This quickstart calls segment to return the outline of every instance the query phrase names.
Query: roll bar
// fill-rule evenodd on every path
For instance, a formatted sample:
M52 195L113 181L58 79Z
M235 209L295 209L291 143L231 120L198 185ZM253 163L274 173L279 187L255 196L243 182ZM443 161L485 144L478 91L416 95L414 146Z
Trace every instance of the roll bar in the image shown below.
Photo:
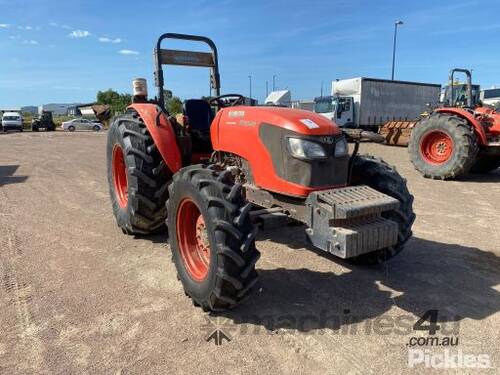
M449 79L450 91L450 105L455 107L455 103L453 102L454 98L453 94L454 77L455 72L464 73L467 77L467 107L472 108L473 104L472 99L473 101L472 94L472 78L470 70L466 69L459 68L455 68L450 71Z
M188 66L209 67L211 70L211 89L215 91L215 96L220 96L220 80L217 49L214 42L207 37L192 35L172 33L165 33L159 37L154 50L155 72L154 71L155 86L158 87L158 96L157 100L159 105L164 109L164 82L162 65L177 65ZM211 52L202 52L186 51L167 49L162 49L161 44L164 39L174 39L204 42L211 48Z

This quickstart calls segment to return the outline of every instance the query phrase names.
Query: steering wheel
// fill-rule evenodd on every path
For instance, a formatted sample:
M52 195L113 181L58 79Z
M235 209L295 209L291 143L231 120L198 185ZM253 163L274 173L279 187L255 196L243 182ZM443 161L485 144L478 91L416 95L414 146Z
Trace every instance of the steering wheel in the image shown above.
M230 107L244 104L245 102L245 98L243 95L237 94L227 94L215 97L214 97L210 99L208 101L210 105L215 105L219 107L219 108Z

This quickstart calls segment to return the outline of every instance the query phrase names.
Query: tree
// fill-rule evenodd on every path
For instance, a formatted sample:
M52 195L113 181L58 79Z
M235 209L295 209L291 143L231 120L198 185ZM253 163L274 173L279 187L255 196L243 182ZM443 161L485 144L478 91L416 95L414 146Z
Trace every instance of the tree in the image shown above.
M164 92L164 101L166 102L173 97L173 94L171 90L165 89Z
M177 114L182 113L183 102L182 101L179 97L173 96L172 98L168 99L165 103L166 108L168 112L172 115L176 115Z
M100 104L106 104L110 106L110 110L113 115L117 113L123 113L127 107L127 106L131 104L132 100L132 96L129 94L121 94L111 89L104 91L98 91L97 96L97 102Z
M163 93L163 97L166 110L172 115L176 115L177 114L182 113L182 104L183 106L182 100L178 97L174 96L172 91L167 89L165 89Z

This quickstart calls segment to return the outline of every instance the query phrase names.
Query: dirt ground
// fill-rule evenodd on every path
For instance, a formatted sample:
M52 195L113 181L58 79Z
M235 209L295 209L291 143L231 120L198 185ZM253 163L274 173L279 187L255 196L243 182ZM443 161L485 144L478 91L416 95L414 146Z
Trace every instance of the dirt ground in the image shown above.
M468 177L461 181L442 182L423 179L411 167L405 149L363 144L362 150L384 157L404 175L415 198L414 207L417 215L413 237L402 254L384 266L372 268L356 267L305 247L303 228L295 226L261 233L257 245L263 256L257 265L261 277L261 289L236 310L219 315L208 315L192 305L176 279L166 235L138 238L124 235L116 225L110 208L105 170L105 133L26 133L0 135L0 368L0 374L46 374L97 373L101 374L228 373L250 374L257 373L404 373L424 370L424 363L409 367L409 356L424 350L428 356L444 354L487 355L491 373L500 367L500 233L498 226L500 215L500 171L483 177ZM409 344L412 337L433 337L427 331L413 331L413 325L427 310L438 310L438 337L459 337L458 346L413 346ZM225 335L230 341L206 340L214 331L219 339ZM476 373L475 369L449 371Z

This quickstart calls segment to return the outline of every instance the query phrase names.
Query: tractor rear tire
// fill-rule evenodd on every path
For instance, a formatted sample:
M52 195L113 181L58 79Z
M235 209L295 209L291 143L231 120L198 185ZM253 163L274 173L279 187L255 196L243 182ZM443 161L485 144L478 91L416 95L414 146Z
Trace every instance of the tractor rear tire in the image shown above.
M475 163L472 167L470 171L472 173L483 174L491 172L495 170L500 167L500 156L481 156L479 157L478 157Z
M165 203L168 197L168 185L171 180L171 173L168 169L141 117L134 110L115 118L108 132L107 147L107 174L110 194L114 215L118 225L125 234L148 234L156 232L164 227L166 212Z
M258 280L258 275L254 267L260 255L254 244L257 230L251 222L249 213L252 206L243 199L241 192L242 185L234 182L230 171L218 169L215 165L206 166L195 165L183 169L174 175L173 182L170 186L169 199L167 203L169 240L173 261L177 270L178 279L182 282L185 292L192 300L194 305L200 307L205 311L219 311L232 308L238 304L252 292Z
M398 224L398 240L397 244L391 247L360 255L354 258L348 259L351 263L368 265L384 263L398 254L404 249L404 245L412 235L411 229L416 216L413 211L413 197L410 193L407 187L406 180L391 166L381 159L370 155L359 155L354 159L351 181L352 185L367 185L378 191L397 199L400 204L399 209L382 213L382 217L393 221Z
M437 113L422 119L413 129L410 138L408 150L410 156L410 160L414 166L424 177L434 179L452 179L464 174L468 173L475 161L479 149L477 139L473 129L466 120L457 116Z

